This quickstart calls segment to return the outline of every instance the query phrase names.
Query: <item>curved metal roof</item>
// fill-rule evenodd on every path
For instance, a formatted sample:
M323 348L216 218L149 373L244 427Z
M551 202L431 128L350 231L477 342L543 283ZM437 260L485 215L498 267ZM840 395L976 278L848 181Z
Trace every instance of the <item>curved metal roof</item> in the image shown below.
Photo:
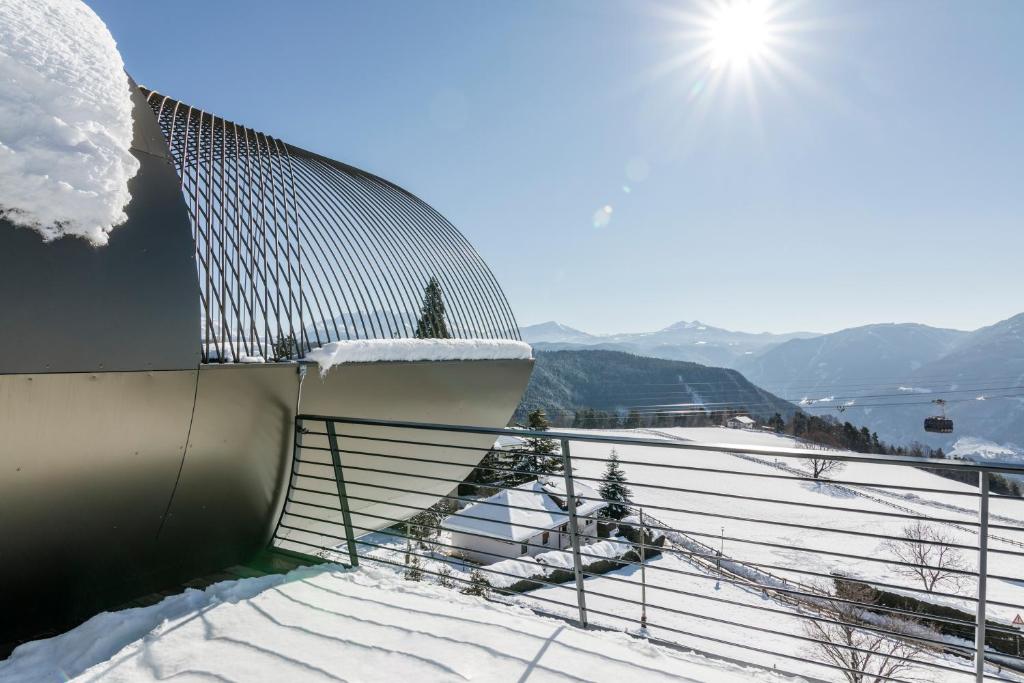
M279 359L293 357L332 340L413 337L428 282L436 277L443 293L447 326L454 338L519 339L518 327L504 294L487 265L462 234L440 214L419 198L378 176L294 146L150 90L142 89L157 119L172 156L192 222L203 314L204 362L256 356Z

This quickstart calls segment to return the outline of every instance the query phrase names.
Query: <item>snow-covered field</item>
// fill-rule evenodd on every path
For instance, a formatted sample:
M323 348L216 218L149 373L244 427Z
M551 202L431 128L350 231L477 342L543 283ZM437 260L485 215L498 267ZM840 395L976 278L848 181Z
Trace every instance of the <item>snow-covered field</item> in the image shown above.
M723 550L726 558L767 565L764 570L794 585L830 588L830 572L911 588L921 588L914 579L894 570L884 539L852 535L843 531L899 536L908 521L869 513L910 514L976 523L976 499L955 495L961 492L977 493L977 489L918 469L854 462L832 478L849 481L940 489L949 493L919 493L862 486L842 486L718 473L712 468L748 474L789 474L778 467L800 468L797 462L702 451L689 451L633 446L615 446L633 488L633 500L666 525L683 532L686 537ZM836 679L837 674L800 659L821 659L801 637L803 633L797 605L780 602L752 588L716 582L714 573L693 565L683 554L668 554L650 562L646 574L649 604L671 609L648 609L651 634L705 651L827 679ZM641 607L621 600L640 602L640 571L634 566L603 576L586 579L588 607L616 616L594 616L595 622L635 629ZM712 428L659 430L663 437L710 443L742 444L752 446L794 446L793 440L771 434ZM992 510L1002 524L1020 529L992 531L991 549L1023 550L1024 539L1024 500L992 500ZM575 441L572 445L576 474L581 477L599 477L612 446ZM1024 606L1024 583L989 578L988 593L991 599ZM1024 562L1018 557L989 553L989 574L1024 577ZM969 525L935 523L957 543L975 546L978 537ZM566 615L573 614L575 595L561 588L544 588L533 595L566 604ZM1007 625L1020 609L990 604L989 616ZM967 671L970 665L964 658L926 654L931 661ZM937 589L967 597L976 595L973 580L941 587ZM927 598L973 611L969 600ZM918 673L935 681L956 679L956 673ZM961 551L966 570L976 569L976 555ZM684 492L640 486L644 483L689 490ZM805 507L769 502L765 499L821 506ZM678 464L696 469L674 470L657 465ZM837 506L866 511L862 513L836 510ZM712 492L751 498L719 497ZM641 431L632 436L655 436Z
M0 680L10 683L61 681L274 681L526 681L705 681L709 682L780 681L782 676L659 647L620 633L585 631L515 606L500 605L435 586L405 581L385 569L373 567L350 571L327 565L275 576L226 582L168 598L155 606L102 614L62 636L21 646L8 660L0 663Z

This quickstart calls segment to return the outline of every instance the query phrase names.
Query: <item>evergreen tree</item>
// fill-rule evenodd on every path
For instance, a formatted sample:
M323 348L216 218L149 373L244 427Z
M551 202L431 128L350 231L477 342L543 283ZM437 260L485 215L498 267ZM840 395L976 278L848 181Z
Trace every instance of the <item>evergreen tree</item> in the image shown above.
M474 569L471 573L469 583L460 592L467 595L473 595L483 597L488 597L490 590L490 585L487 579L479 569Z
M421 339L435 338L440 339L446 339L451 338L445 319L446 313L440 284L436 277L432 276L425 288L423 301L415 332L415 337Z
M639 412L635 409L631 409L625 421L624 426L627 429L636 429L641 427L641 417Z
M553 439L542 437L529 437L526 439L528 452L521 454L517 461L516 469L538 474L560 472L564 469L557 444ZM549 431L550 424L543 409L536 409L528 413L528 428L533 431Z
M631 491L626 485L627 479L625 473L620 466L617 452L613 447L599 489L600 497L609 502L603 514L611 519L621 519L627 515L629 511L627 506L630 502Z
M780 413L776 412L768 421L768 426L776 433L782 433L785 429L785 421Z

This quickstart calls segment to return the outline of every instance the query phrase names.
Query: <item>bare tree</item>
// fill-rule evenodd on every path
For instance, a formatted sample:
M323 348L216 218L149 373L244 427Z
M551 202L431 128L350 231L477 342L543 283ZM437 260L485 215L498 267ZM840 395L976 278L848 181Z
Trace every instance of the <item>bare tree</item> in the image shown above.
M823 475L840 472L846 465L841 461L822 458L812 458L807 461L812 475L814 479L819 479Z
M874 602L874 591L869 587L857 584L843 584L836 595L844 600L827 599L822 603L823 614L830 622L809 620L804 623L804 634L815 641L811 648L813 654L825 662L839 667L848 683L881 683L899 675L904 680L912 679L913 660L925 649L912 638L918 627L916 623L908 620L880 616L869 612L864 606ZM907 638L885 634L873 629L882 629L891 633L906 634Z
M898 562L906 563L894 566L896 572L919 580L927 592L933 592L937 587L948 586L955 592L961 587L962 577L960 573L966 566L960 552L954 546L955 540L952 535L941 529L918 520L904 527L902 539L887 541L885 545L888 551Z

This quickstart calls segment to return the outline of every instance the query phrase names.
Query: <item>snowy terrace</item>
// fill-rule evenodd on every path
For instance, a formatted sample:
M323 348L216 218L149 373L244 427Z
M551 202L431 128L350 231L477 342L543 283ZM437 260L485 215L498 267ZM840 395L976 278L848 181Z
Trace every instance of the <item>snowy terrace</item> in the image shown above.
M215 584L204 591L191 590L149 607L102 614L61 636L24 645L0 665L0 679L12 683L191 680L250 681L372 681L376 680L485 681L714 681L721 683L787 680L769 672L652 645L619 632L585 631L557 619L541 617L524 608L504 605L423 583L410 583L388 569L366 568L356 571L328 565L277 575Z
M338 492L290 503L285 517L330 520L302 539L308 553L400 571L403 576L457 590L475 585L492 599L597 628L627 632L708 655L818 680L843 680L853 666L873 674L872 680L1024 680L1024 641L1011 623L1024 609L1024 500L986 493L987 515L980 517L980 488L937 476L926 461L818 451L775 434L710 428L628 432L567 431L558 433L570 469L544 476L599 489L613 447L628 478L630 514L595 543L581 532L584 514L577 514L577 546L558 551L531 546L526 556L478 564L466 560L444 520L453 509L475 501L459 518L482 505L512 505L500 498L451 493L434 512L403 525L413 511L394 506L348 520L327 511ZM468 428L392 423L395 433L375 432L378 438L361 439L350 430L368 421L338 419L335 424L341 442L365 458L346 475L352 501L373 500L375 484L351 484L363 469L391 477L384 489L415 491L425 477L408 473L388 445L414 441L424 446L416 459L431 458L440 467L446 462L445 435ZM927 553L919 562L907 561L908 528L920 523L930 533L916 549L943 550L945 561ZM522 476L515 450L488 465L497 475L481 489L488 496L503 476ZM835 458L844 464L826 480L813 480L809 459ZM925 587L919 569L939 566L940 581ZM979 671L974 658L977 637L985 642L985 664ZM974 626L983 605L988 628L979 635ZM943 462L944 466L987 472L975 464ZM365 457L376 451L380 462L367 467ZM445 470L436 468L426 479L445 478ZM979 587L979 559L988 561ZM577 492L577 510L587 500ZM466 475L451 478L453 489ZM312 452L296 455L305 463ZM348 546L348 533L359 540Z

